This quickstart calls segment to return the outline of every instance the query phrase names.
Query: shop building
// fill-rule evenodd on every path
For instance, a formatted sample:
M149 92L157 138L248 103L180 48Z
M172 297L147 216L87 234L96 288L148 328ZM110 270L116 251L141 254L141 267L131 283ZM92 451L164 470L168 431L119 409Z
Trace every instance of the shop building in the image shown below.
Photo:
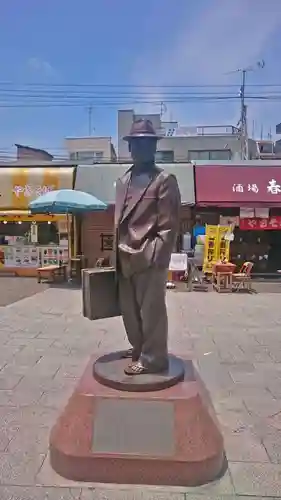
M84 191L97 197L108 204L108 208L105 212L91 213L83 215L80 222L81 232L81 252L85 257L88 267L94 266L97 260L102 257L112 257L114 232L114 218L115 188L116 180L124 174L129 167L128 164L112 164L100 164L92 166L78 166L76 174L75 189ZM162 166L163 169L176 175L180 187L182 202L181 223L180 232L183 234L192 228L192 208L195 202L194 185L194 168L192 164L188 163L181 164L166 164Z
M249 260L254 263L253 274L274 274L281 269L281 164L276 161L262 161L232 164L200 165L195 166L196 213L201 216L202 223L213 224L227 224L231 222L235 225L234 240L231 244L230 251L231 261L239 266Z
M0 171L0 273L11 273L21 276L35 276L37 268L44 265L55 264L66 262L69 256L69 238L66 217L59 215L41 215L37 214L31 215L28 209L29 203L40 195L52 190L63 189L73 189L74 168L69 166L61 167L46 166L41 168L31 167L9 167L1 166Z

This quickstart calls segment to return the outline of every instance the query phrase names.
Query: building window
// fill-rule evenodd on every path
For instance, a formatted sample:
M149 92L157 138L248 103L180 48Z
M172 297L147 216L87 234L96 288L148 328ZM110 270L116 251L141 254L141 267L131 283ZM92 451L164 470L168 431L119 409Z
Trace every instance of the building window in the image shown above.
M94 153L94 158L97 160L101 160L103 159L103 155L104 156L102 151L99 151Z
M70 153L70 159L83 162L84 161L91 161L89 160L99 161L103 159L103 152L101 151L80 151L78 152Z
M210 160L230 160L231 158L231 150L225 149L222 150L210 151Z
M156 162L162 162L169 163L174 162L174 151L172 150L168 150L166 151L158 151L157 150L155 160L156 158Z
M100 235L101 241L101 251L109 251L113 250L113 248L114 238L112 234L105 234L101 233Z
M203 160L209 160L209 151L188 151L188 158L190 161Z
M231 158L231 150L227 149L223 149L221 150L192 150L188 151L188 157L189 161L205 161L214 160L218 161L221 160L230 160Z

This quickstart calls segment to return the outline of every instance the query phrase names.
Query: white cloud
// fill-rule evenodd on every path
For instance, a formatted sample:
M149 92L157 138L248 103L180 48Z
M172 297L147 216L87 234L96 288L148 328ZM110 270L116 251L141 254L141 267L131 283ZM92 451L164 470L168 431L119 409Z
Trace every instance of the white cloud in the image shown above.
M182 30L176 34L173 40L167 40L167 46L163 43L161 53L154 54L155 59L149 60L147 66L144 61L139 61L146 74L148 81L157 78L157 83L162 82L166 84L183 84L191 80L198 82L217 83L225 73L255 62L260 55L270 37L281 24L281 4L280 0L257 1L253 0L208 0L209 8L205 8L192 22L181 22Z
M28 66L31 70L39 75L43 76L52 77L57 75L57 72L53 66L47 61L38 57L31 57L27 62Z
M238 78L228 73L239 68L254 64L260 59L275 33L281 26L281 0L206 0L206 7L190 19L190 10L178 13L183 15L179 29L175 29L175 35L171 36L173 30L164 37L161 49L158 53L145 54L143 58L138 59L134 69L133 82L148 85L175 85L198 84L221 84L238 82ZM158 97L159 101L164 100L160 90ZM260 110L262 106L255 106Z

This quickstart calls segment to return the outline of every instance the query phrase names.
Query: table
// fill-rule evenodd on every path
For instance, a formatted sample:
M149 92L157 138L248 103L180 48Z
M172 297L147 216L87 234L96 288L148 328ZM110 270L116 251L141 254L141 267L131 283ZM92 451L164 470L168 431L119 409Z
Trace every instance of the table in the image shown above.
M37 271L38 283L41 283L42 278L52 279L53 283L54 282L57 276L61 277L65 282L66 278L66 274L67 266L65 265L50 265L39 268L37 268Z
M233 272L229 271L217 271L219 272L214 272L212 273L212 277L213 287L218 293L225 292L231 293L232 292L233 284Z

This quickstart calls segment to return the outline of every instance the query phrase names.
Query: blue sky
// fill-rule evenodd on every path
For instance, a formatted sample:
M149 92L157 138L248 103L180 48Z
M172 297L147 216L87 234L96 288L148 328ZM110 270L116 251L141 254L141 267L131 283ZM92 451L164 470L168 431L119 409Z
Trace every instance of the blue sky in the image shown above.
M35 0L12 0L1 4L0 56L1 82L11 82L19 86L25 83L41 83L45 85L96 84L156 85L160 87L154 104L136 106L138 112L145 111L157 112L160 108L158 104L163 98L163 85L236 84L238 94L240 77L238 73L228 73L237 68L255 64L259 59L265 59L265 68L248 74L248 83L259 84L279 83L281 92L281 67L280 63L281 43L281 0L198 0L194 2L186 0L143 0L139 2L131 0L50 0L46 3ZM86 105L81 107L45 108L0 108L1 126L0 149L8 149L16 142L52 149L62 148L64 136L85 135L89 132ZM207 124L224 122L236 124L239 112L239 103L201 103L167 105L166 119L173 118L186 125ZM274 103L249 103L249 128L251 133L253 119L258 133L263 122L265 133L281 119L281 102ZM93 106L93 125L96 134L116 136L117 107ZM1 103L4 98L0 88Z

